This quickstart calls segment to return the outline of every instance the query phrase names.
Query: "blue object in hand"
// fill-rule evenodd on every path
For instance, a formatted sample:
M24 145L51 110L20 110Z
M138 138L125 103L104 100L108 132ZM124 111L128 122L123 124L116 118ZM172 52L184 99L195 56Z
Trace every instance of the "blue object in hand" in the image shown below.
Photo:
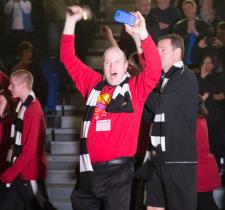
M127 24L132 26L135 25L136 19L136 17L130 13L123 10L116 10L116 12L114 14L114 20L120 23L122 23Z

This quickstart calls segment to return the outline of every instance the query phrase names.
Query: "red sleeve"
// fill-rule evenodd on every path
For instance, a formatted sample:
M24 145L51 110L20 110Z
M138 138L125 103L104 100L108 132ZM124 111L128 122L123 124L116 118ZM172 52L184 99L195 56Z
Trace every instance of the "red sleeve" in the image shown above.
M32 103L28 108L25 113L24 118L23 128L22 141L22 148L21 153L12 166L4 171L1 175L0 178L4 183L11 183L23 170L29 163L29 161L39 154L39 150L43 149L44 148L39 148L40 142L41 141L45 141L45 139L40 139L41 135L41 132L43 128L44 119L42 113L40 113L39 109L35 108L35 105Z
M139 60L143 68L144 68L145 64L145 60L144 55L142 52L140 55L139 53Z
M68 73L72 79L76 87L80 92L83 96L86 96L91 89L96 85L96 83L102 79L102 76L98 73L82 62L76 55L75 49L74 46L75 36L73 35L62 35L61 41L60 52L60 59L61 61L64 65Z
M154 42L151 38L149 35L149 37L142 41L142 44L143 54L139 55L139 59L141 56L141 62L145 62L143 64L143 70L136 78L132 78L137 81L135 81L135 85L137 85L137 94L142 101L145 101L147 97L152 90L156 85L157 84L160 77L162 65L161 67L161 61L158 50Z

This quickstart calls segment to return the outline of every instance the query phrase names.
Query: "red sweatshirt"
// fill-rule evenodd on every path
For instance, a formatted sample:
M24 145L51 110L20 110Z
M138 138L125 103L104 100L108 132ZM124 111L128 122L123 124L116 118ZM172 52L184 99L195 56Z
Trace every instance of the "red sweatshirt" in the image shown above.
M197 184L198 192L206 192L211 191L221 186L219 171L216 161L214 157L210 152L209 148L208 135L208 130L206 120L198 117L197 122L196 132L197 150L198 161L197 170Z
M23 129L22 138L22 148L21 153L12 166L4 171L0 176L0 180L6 183L10 183L18 176L26 180L33 180L42 179L46 178L47 174L47 159L45 151L45 135L46 125L44 115L39 101L36 98L27 108L24 115Z
M145 64L141 73L129 80L129 84L131 95L132 104L134 109L134 113L113 113L105 112L104 108L102 109L96 107L94 115L91 121L88 133L87 142L88 151L92 162L93 163L111 160L120 157L131 157L135 154L137 147L138 136L143 107L147 97L159 80L161 69L161 63L158 51L154 43L150 37L149 37L142 41L142 46L145 58ZM86 65L76 56L74 46L74 36L70 35L63 35L61 41L61 60L64 64L76 87L79 90L83 97L87 98L91 91L102 78L102 75L98 73ZM98 120L107 120L111 121L111 127L110 131L96 131L96 124ZM103 103L105 102L104 98L110 98L115 88L114 86L110 86L108 85L103 88L100 95L103 99L102 102L99 98L98 103Z

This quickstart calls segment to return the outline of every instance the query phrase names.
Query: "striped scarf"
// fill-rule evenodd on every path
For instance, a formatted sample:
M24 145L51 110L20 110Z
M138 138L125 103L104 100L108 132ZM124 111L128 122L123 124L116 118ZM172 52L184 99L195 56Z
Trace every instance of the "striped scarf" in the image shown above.
M90 124L93 117L98 98L103 88L108 83L105 81L100 81L92 90L87 100L86 105L86 112L83 119L83 124L81 134L80 153L81 151L80 158L80 177L79 182L80 188L87 189L85 190L90 190L90 185L92 185L93 169L90 158L87 148L87 138ZM113 93L112 98L109 104L107 105L106 110L108 112L114 113L118 113L123 112L130 113L134 111L133 108L131 100L131 96L129 88L128 79L129 81L129 74L128 74L126 75L125 75L124 79L121 84L117 85Z
M21 152L21 150L22 144L21 146L22 140L23 123L24 115L25 113L27 108L35 98L35 95L33 91L31 91L24 102L23 104L20 100L17 106L15 111L17 115L11 127L10 140L10 147L8 151L7 156L6 162L8 167L12 166L13 164L19 156Z
M166 150L166 133L165 129L166 117L165 110L161 108L160 99L159 100L159 105L158 103L159 108L155 115L153 122L150 139L151 139L151 162L157 165L161 165L164 164L164 158ZM180 71L182 75L184 68L183 62L181 62L176 65L172 66L170 70L161 78L160 85L158 91L159 96L161 95L160 94L164 92L166 87L170 80L174 76L177 71Z

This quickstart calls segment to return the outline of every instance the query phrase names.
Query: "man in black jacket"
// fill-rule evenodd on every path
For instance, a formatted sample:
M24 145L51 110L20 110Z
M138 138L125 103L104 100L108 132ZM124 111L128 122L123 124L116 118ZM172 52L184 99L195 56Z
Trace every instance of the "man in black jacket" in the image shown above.
M183 64L182 59L184 52L184 45L181 37L175 34L171 34L160 38L158 44L158 48L160 55L163 69L160 81L157 90L151 93L146 103L148 110L154 114L154 118L150 135L151 139L150 166L146 204L149 210L179 210L195 210L197 198L196 173L196 166L197 160L195 138L196 123L198 108L198 84L195 75Z

